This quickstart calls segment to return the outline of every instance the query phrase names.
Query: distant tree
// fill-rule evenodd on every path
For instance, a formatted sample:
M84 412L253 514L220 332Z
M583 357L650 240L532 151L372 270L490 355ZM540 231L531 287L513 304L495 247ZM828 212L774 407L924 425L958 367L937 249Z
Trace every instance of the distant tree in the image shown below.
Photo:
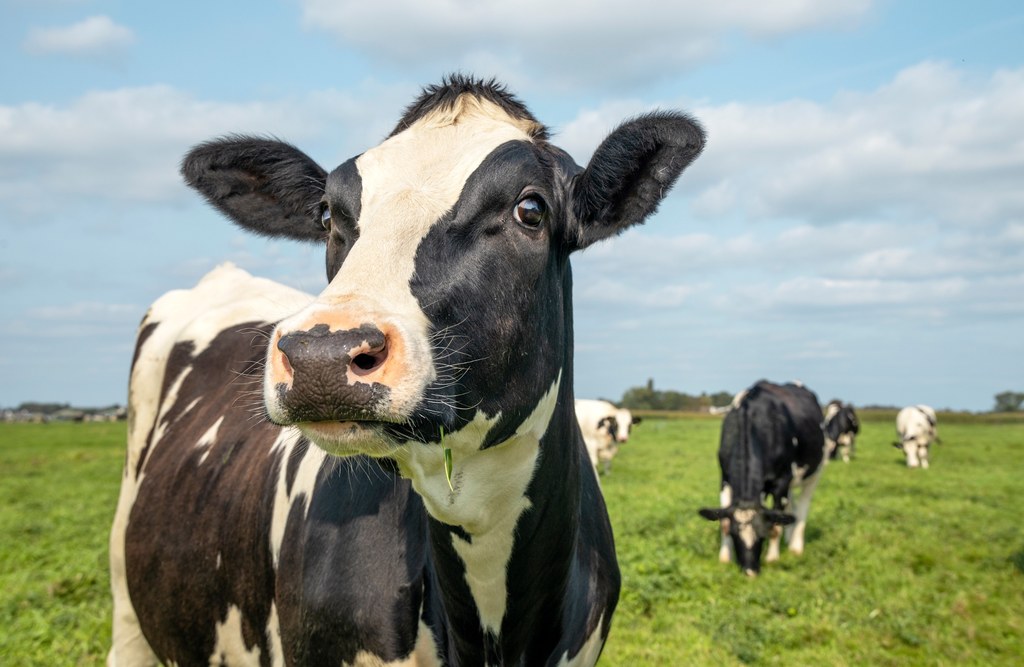
M725 392L717 392L710 394L703 392L697 396L673 390L654 390L654 382L651 378L645 386L629 388L624 394L620 403L622 407L635 410L699 411L705 411L713 405L719 406L728 404L732 398L732 394Z
M1020 411L1024 402L1024 393L1009 391L1005 391L995 395L995 403L994 412L1013 412Z
M70 408L70 403L55 403L33 402L24 402L18 406L17 410L31 413L49 415L57 412L61 410Z

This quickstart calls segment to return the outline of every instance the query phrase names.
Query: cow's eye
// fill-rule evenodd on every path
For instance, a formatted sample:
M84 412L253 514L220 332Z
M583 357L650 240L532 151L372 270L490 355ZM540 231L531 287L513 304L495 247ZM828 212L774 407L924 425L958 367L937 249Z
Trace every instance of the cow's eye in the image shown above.
M332 220L330 207L323 203L320 217L323 228L328 231L331 229L331 220Z
M546 217L547 209L545 202L536 195L527 195L518 201L514 209L514 216L517 222L531 229L536 229L542 225Z

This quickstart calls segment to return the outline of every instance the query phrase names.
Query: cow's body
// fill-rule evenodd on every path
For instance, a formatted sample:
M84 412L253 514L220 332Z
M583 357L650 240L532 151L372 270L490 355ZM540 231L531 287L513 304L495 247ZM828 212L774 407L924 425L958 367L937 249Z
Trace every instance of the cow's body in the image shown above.
M720 560L728 563L735 556L741 570L752 576L758 574L764 537L770 537L766 561L778 560L782 524L787 526L786 537L789 549L799 555L804 550L804 533L811 500L824 466L825 446L822 428L822 413L815 394L802 386L793 384L779 385L762 380L738 395L723 421L720 447L718 455L722 476L720 508L705 508L699 513L706 518L721 521L722 537ZM770 510L762 504L769 495L774 503ZM792 504L789 493L800 490ZM793 514L786 513L791 504Z
M610 524L573 411L570 253L643 220L702 145L701 130L681 114L648 115L625 124L604 142L585 171L547 141L546 132L518 101L493 84L455 77L425 91L385 142L327 173L294 147L271 140L235 137L200 145L184 161L185 179L235 222L260 234L327 243L328 287L317 297L306 295L227 266L217 269L191 290L171 292L153 305L140 327L130 389L129 449L111 540L114 623L110 665L440 665L592 665L602 651L620 584Z
M620 446L628 441L633 426L642 420L638 417L634 417L628 409L617 407L608 401L591 399L575 399L575 411L591 463L597 471L599 464L605 473L609 472L611 461L617 454Z
M937 440L937 418L934 409L926 405L915 405L903 408L897 415L896 422L896 428L899 439L895 446L903 450L905 454L907 466L912 468L919 467L927 469L929 465L929 455L930 445Z
M856 437L859 432L859 421L852 406L837 400L832 400L827 405L824 411L824 426L827 449L829 453L829 458L841 457L843 461L848 463L855 452L855 445Z

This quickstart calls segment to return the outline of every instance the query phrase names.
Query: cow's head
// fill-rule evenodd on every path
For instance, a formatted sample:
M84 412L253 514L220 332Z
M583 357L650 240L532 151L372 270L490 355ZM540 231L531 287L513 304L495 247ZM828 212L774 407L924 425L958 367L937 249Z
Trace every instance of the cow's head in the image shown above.
M796 520L793 515L778 510L765 508L761 504L741 501L728 507L701 508L698 513L707 520L722 521L723 530L731 537L738 567L749 576L756 576L760 570L761 556L765 539L771 536L772 529L791 524Z
M547 131L518 100L497 85L456 76L423 91L384 142L326 172L297 148L275 140L234 136L201 144L186 156L182 169L187 182L236 223L258 234L326 244L327 285L314 303L277 324L270 339L264 379L264 400L270 420L280 425L297 424L314 442L331 452L388 455L408 441L433 442L462 429L482 412L490 420L482 448L505 441L560 380L562 399L571 400L572 328L570 254L639 223L649 216L686 166L701 152L705 140L698 123L679 113L653 113L625 122L602 142L585 169L548 141Z
M631 434L632 426L641 422L642 418L638 417L634 417L628 409L622 408L617 411L615 417L616 429L614 433L615 439L618 443L625 443L629 438Z

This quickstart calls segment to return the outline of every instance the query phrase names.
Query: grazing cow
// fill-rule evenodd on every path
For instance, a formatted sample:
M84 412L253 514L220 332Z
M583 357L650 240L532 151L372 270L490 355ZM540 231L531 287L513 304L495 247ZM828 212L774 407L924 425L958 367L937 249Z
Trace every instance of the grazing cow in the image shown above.
M703 508L698 512L707 519L721 521L722 543L719 560L729 563L735 550L737 564L748 576L756 576L759 571L764 539L770 537L766 561L778 560L781 527L786 526L786 538L790 551L801 555L804 548L804 532L812 496L824 465L825 450L821 410L815 393L797 384L778 385L762 380L738 395L723 421L719 457L722 474L721 508ZM792 515L786 512L790 504L790 491L800 488ZM773 501L771 510L763 505L768 495Z
M602 650L618 598L620 579L608 515L575 418L570 254L646 219L704 145L701 127L681 113L657 112L627 121L607 136L585 169L549 142L546 130L519 101L497 84L455 76L424 90L383 143L327 172L299 150L276 140L234 136L199 145L182 162L186 181L238 225L258 234L326 244L327 287L315 298L224 266L190 290L171 292L154 303L141 324L131 375L128 455L110 544L114 609L111 665L567 665L592 665Z
M824 425L826 445L830 460L840 456L847 464L855 452L855 441L860 429L858 419L852 406L835 399L828 403L824 412L825 425Z
M934 409L926 405L915 405L903 408L896 416L896 428L899 440L893 445L905 452L907 466L911 468L921 467L927 469L929 465L929 450L931 443L938 441L936 426L937 421Z
M575 399L575 411L591 462L596 471L600 462L604 473L609 473L611 461L617 453L620 445L628 441L633 425L640 423L643 419L633 416L628 409L618 408L608 401L588 399Z

